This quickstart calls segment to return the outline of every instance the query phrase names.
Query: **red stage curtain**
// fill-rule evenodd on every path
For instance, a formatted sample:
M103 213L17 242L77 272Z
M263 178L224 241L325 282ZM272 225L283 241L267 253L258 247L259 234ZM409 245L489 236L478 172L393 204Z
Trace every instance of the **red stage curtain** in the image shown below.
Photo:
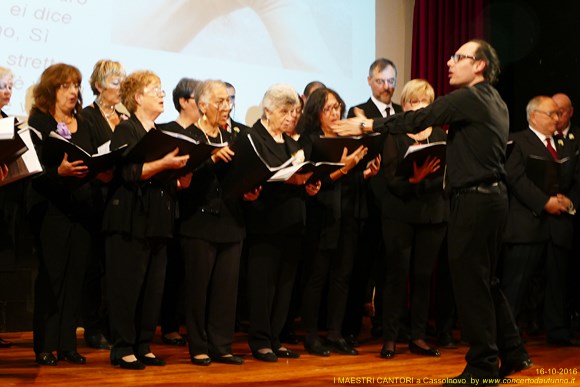
M452 54L464 43L471 39L485 39L489 31L487 24L489 19L485 14L488 8L489 0L415 0L414 10L412 60L411 73L411 78L423 78L429 81L434 88L436 96L447 94L452 89L448 82L448 68L446 64Z

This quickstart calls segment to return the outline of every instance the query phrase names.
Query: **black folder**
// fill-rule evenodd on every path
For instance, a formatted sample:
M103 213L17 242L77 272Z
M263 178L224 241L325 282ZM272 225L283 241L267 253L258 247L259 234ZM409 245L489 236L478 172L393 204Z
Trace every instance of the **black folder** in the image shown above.
M367 163L373 159L378 155L382 153L385 134L376 132L360 136L343 136L331 137L321 136L314 139L312 143L312 153L311 157L313 161L321 161L340 162L344 148L347 148L349 154L362 145L368 148L367 155L358 163L357 168L361 167L366 168Z
M229 164L228 168L224 168L218 175L222 189L225 195L232 198L239 197L244 194L251 191L267 181L272 176L278 171L290 165L294 161L292 157L279 166L275 167L269 165L259 153L249 132L246 136L240 135L231 148L235 155Z
M289 180L294 174L303 174L312 173L306 184L315 183L324 177L329 175L344 166L345 164L341 163L327 162L317 162L307 161L299 164L289 166L278 171L267 181L272 182L281 182Z
M545 158L534 155L528 155L525 172L527 177L539 188L546 194L552 196L561 193L566 193L572 184L575 176L578 151L573 156L567 157L559 160L555 160L551 158Z
M89 169L89 176L92 177L98 173L112 169L121 159L127 145L124 145L117 149L106 153L91 155L83 149L75 144L64 138L55 132L51 132L44 142L41 158L43 164L50 165L60 165L64 157L64 153L67 153L69 162L81 160Z
M15 134L14 138L6 140L0 140L0 165L4 164L8 165L19 157L28 150L28 148L22 139L19 134Z
M39 173L43 171L43 169L35 149L31 135L32 128L27 127L19 130L17 134L20 139L25 143L27 150L17 158L8 164L8 175L4 180L0 182L0 187Z
M411 145L408 149L403 159L397 168L396 175L401 176L410 177L414 175L414 170L413 163L415 162L418 167L424 164L428 156L434 157L440 159L440 168L428 176L431 177L442 175L445 169L446 159L446 141L441 141L428 144Z
M126 152L124 159L129 162L138 162L142 163L154 161L160 159L176 148L180 148L178 155L189 155L188 161L185 167L179 169L162 171L152 178L159 181L166 181L170 179L178 177L194 170L210 157L213 151L221 147L227 146L229 143L215 144L210 144L203 142L199 142L186 135L174 132L152 129Z

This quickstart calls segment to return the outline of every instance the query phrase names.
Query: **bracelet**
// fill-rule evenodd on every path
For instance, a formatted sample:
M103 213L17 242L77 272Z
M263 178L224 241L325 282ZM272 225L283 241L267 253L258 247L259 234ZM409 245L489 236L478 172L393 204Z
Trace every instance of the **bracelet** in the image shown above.
M348 171L344 172L346 171L343 171L343 168L340 168L339 171L344 175L348 174Z

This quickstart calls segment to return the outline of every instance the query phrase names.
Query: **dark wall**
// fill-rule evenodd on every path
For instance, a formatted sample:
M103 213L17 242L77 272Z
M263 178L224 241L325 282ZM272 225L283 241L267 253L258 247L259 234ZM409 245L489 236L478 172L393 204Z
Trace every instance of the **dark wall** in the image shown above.
M502 65L502 73L497 87L510 109L511 132L528 128L525 113L525 107L530 99L538 95L552 95L558 92L566 93L576 107L576 116L572 119L577 125L580 121L580 1L544 0L491 0L489 13L490 23L490 41L497 51Z

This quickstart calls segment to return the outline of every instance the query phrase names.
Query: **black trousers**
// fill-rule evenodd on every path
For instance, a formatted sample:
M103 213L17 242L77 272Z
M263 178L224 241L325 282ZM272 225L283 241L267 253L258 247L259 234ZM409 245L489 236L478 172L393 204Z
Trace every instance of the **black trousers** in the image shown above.
M180 328L180 317L184 317L182 312L184 305L183 299L184 293L184 264L180 249L180 240L177 238L169 241L167 248L167 261L166 274L159 322L162 334L166 334L174 332L179 332Z
M50 204L48 210L40 221L39 235L40 245L40 259L34 292L35 296L33 324L34 353L49 352L56 350L63 351L76 351L76 330L80 309L81 294L86 266L86 262L91 248L91 237L89 231L79 223L72 220Z
M425 339L430 297L431 279L432 275L446 231L446 223L430 224L411 224L389 219L383 219L383 236L386 248L386 267L383 298L383 340L388 341L396 341L401 317L406 312L410 293L411 340Z
M506 190L502 183L498 193L486 193L472 192L451 194L450 215L448 226L448 249L450 270L463 337L469 342L470 347L466 355L466 370L476 376L485 377L497 377L499 368L498 357L506 361L525 352L509 305L499 286L499 282L496 277L496 270L501 247L501 239L507 214L508 202Z
M109 332L108 313L106 305L104 278L105 270L104 266L105 262L104 239L100 234L92 234L93 239L92 248L89 254L82 292L82 321L85 332L85 336L90 335L103 334L109 338Z
M311 263L307 263L307 278L303 296L302 311L302 318L303 326L306 331L306 341L315 340L318 336L318 317L325 283L328 283L327 318L328 338L335 340L340 338L346 307L351 273L356 252L360 222L351 218L341 220L341 226L337 249L319 249Z
M133 354L137 356L142 356L150 352L150 344L154 336L158 320L164 284L166 264L166 239L151 240L138 238L125 234L114 233L106 237L106 276L111 328L111 338L113 346L110 359L114 360Z
M270 348L275 351L282 346L279 339L280 333L285 323L290 302L300 251L302 235L251 235L246 240L248 245L247 288L248 292L249 326L248 338L250 349L254 352L263 348Z
M557 340L568 340L571 334L566 311L566 281L568 277L567 270L570 250L555 245L549 241L544 243L530 244L521 244L505 245L503 265L502 289L511 305L516 318L520 312L526 296L529 292L531 283L534 276L545 261L545 274L546 284L543 316L548 339Z
M185 313L190 355L207 354L213 357L231 354L234 331L240 260L242 242L230 243L216 243L199 239L182 237L181 242L185 273Z

